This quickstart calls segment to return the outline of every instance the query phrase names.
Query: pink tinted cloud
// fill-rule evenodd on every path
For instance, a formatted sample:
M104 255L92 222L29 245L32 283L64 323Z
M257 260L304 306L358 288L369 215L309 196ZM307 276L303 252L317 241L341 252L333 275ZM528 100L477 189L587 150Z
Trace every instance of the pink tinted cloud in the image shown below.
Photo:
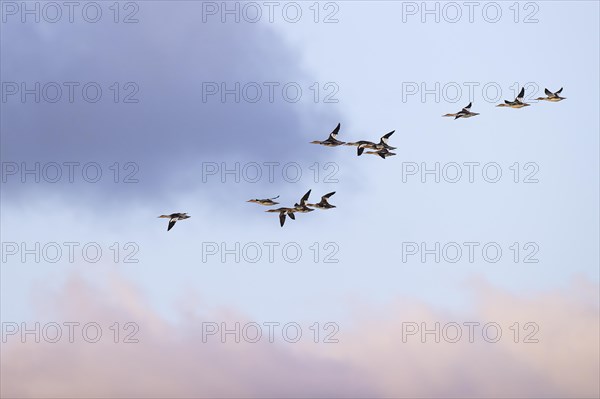
M114 276L106 289L95 289L80 278L73 277L58 295L46 292L38 294L36 300L44 320L98 322L108 336L93 344L77 339L71 344L64 338L57 343L21 343L18 336L10 336L2 347L2 397L409 397L598 397L599 350L598 285L576 280L565 290L530 296L515 296L477 280L471 285L475 307L464 314L450 314L409 298L403 298L383 308L375 309L367 307L355 311L350 322L340 322L339 343L316 344L307 339L294 344L280 340L270 343L264 337L257 343L222 341L217 338L202 342L202 322L207 320L243 324L252 321L232 310L202 309L203 318L194 311L185 311L185 321L175 325L162 320L131 285ZM403 337L403 329L410 321L433 329L436 321L443 327L452 321L461 324L469 321L484 323L494 322L501 326L503 335L497 343L487 343L477 328L473 343L468 342L465 327L458 343L449 343L442 334L438 344L433 334L425 335L426 343L422 342L420 333ZM139 343L114 343L107 327L116 322L135 321L139 327ZM523 343L525 322L535 322L539 329L535 336L539 343ZM508 327L520 322L519 343L514 343L514 332Z

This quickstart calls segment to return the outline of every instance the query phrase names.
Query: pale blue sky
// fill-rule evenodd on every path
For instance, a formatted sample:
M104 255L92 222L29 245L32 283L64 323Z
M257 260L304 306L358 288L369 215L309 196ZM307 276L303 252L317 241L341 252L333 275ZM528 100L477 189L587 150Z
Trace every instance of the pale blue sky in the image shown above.
M150 302L168 318L177 319L178 302L190 291L200 298L193 308L229 306L259 320L342 320L351 313L354 301L383 304L399 296L420 298L446 309L470 308L466 285L479 277L520 294L564 286L573 278L584 277L598 283L598 147L599 27L597 2L541 1L536 24L514 23L507 9L511 3L501 3L506 15L499 23L476 22L440 23L401 22L401 2L338 2L337 24L289 23L279 20L272 24L202 24L197 3L142 2L138 25L23 25L10 22L2 26L2 81L72 80L139 81L141 104L2 104L2 160L90 160L139 162L141 183L134 185L40 185L2 184L2 241L94 241L104 243L135 241L140 245L139 264L36 264L11 261L2 264L2 318L6 320L31 318L30 296L40 285L57 287L74 270L99 283L115 269L143 290ZM337 104L310 103L203 104L200 99L201 82L223 80L337 83ZM564 87L565 102L535 104L522 110L500 109L482 99L481 92L457 102L402 100L402 83L496 82L512 100L512 84L532 82L552 90ZM200 171L202 162L296 161L306 169L314 162L336 162L340 183L315 184L307 177L294 184L279 180L274 184L202 184ZM313 263L307 253L299 263L201 263L201 242L223 242L298 242L306 250L314 242L339 244L338 264ZM497 241L506 252L500 263L401 263L400 242ZM500 183L422 183L415 179L401 183L402 162L499 162L505 174ZM333 190L335 210L304 215L280 228L275 217L245 199L281 194L285 202L294 201L312 187L314 198ZM374 139L395 128L391 141L399 155L386 160L355 156L352 148L327 148L309 145L309 140L324 139L337 122L343 123L339 140ZM514 242L536 241L540 247L538 264L513 263L507 248ZM512 183L507 168L515 162L536 162L540 167L538 184ZM193 216L167 233L159 214L185 210ZM440 115L458 110L472 100L476 118L455 121Z

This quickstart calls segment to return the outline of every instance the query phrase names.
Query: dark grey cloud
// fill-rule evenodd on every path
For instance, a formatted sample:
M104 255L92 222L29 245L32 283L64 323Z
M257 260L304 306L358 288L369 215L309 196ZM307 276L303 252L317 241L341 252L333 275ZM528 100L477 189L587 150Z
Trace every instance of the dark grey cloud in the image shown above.
M116 194L124 198L147 198L150 191L155 198L167 191L187 188L170 182L198 167L204 161L303 161L307 164L322 152L306 144L319 131L324 137L337 122L337 116L329 116L335 105L314 103L309 87L315 82L299 65L300 56L268 24L232 23L222 24L215 18L203 24L201 3L189 2L141 2L136 24L115 24L106 12L100 22L92 25L78 18L71 24L64 18L58 23L21 23L12 17L4 24L1 41L2 79L4 85L25 82L31 88L36 83L56 82L61 86L62 98L54 104L41 99L37 104L29 94L23 104L17 95L8 97L1 110L1 157L3 162L14 162L32 169L37 161L43 166L50 162L79 162L78 171L87 162L97 162L104 176L97 184L89 184L77 176L73 184L67 183L68 166L62 166L63 176L57 184L49 184L42 174L42 184L20 184L20 171L3 183L3 198L26 193L38 195L52 189L72 197L92 193L97 199ZM262 99L255 103L234 102L231 94L223 104L216 94L203 103L202 82L223 82L257 82L262 88ZM281 88L287 82L297 82L304 91L299 103L288 102L282 97ZM102 98L96 103L89 103L82 98L83 84L95 81L102 89ZM134 185L113 184L116 161L120 181L130 174L140 182ZM278 82L273 103L267 101L268 89L263 82ZM124 97L138 87L137 103L123 103ZM77 82L72 103L68 101L68 88L64 82ZM114 82L118 82L120 99L114 103ZM48 87L48 95L54 97L54 88ZM95 167L90 172L93 180Z

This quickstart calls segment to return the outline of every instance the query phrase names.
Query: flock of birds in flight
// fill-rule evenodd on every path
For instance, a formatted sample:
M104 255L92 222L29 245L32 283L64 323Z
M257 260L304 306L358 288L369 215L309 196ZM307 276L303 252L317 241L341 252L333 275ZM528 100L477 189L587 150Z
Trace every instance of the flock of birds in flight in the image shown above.
M508 107L516 109L526 107L531 105L524 101L525 91L524 86L517 96L514 101L510 101L506 100L502 103L498 104L497 107ZM535 100L541 101L558 102L567 98L561 97L560 94L564 88L561 87L559 91L553 92L545 88L546 97L539 97ZM453 114L446 114L442 116L447 117L454 117L454 119L463 118L468 118L479 115L479 113L471 112L470 109L473 103L469 103L467 106L457 113Z
M339 122L327 139L322 141L312 141L311 144L316 144L328 147L347 146L353 146L357 147L357 156L361 156L364 153L373 155L377 155L384 159L390 156L397 155L393 152L396 148L389 145L388 141L395 131L390 132L381 137L378 143L365 140L361 140L356 142L344 142L337 139L341 125ZM283 227L287 216L295 221L295 213L306 213L311 212L315 209L327 210L336 207L328 202L329 198L335 194L335 192L331 192L322 196L320 202L312 204L307 202L311 193L311 189L292 207L282 207L268 210L264 212L279 213L280 226ZM518 109L531 105L524 101L525 91L524 86L517 96L514 101L505 100L504 103L498 104L497 107L506 107ZM456 113L443 115L443 117L454 117L455 120L461 118L469 118L480 114L470 111L472 103L469 104ZM546 97L539 97L535 100L541 101L558 102L567 98L559 96L563 89L561 86L560 90L553 92L545 88ZM158 218L168 218L169 220L167 231L171 230L177 221L186 219L191 217L185 213L174 213L172 214L159 216ZM263 199L251 199L246 202L255 203L264 206L272 206L280 204L274 200L280 197L279 196L271 198Z
M311 189L300 199L299 203L295 203L293 207L282 207L274 209L270 209L265 212L279 213L280 226L283 227L286 219L286 216L295 221L295 213L306 213L311 212L315 209L327 210L336 207L335 205L331 205L328 201L329 198L335 194L335 192L328 193L322 196L320 202L311 204L307 202L311 193ZM267 199L251 199L246 202L256 203L265 206L271 206L279 204L279 203L272 200L279 198L279 196Z

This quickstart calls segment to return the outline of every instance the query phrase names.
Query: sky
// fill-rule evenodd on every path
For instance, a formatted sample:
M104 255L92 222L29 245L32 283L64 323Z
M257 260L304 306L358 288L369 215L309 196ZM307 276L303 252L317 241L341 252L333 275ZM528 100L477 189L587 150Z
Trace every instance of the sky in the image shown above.
M186 1L80 2L72 9L60 3L1 1L0 38L1 277L2 395L17 397L595 397L599 396L599 136L599 4L589 1L488 2L404 2L382 1L288 2L206 2ZM247 199L278 197L279 206L291 206L310 189L312 203L331 191L334 209L299 214L280 228L277 216ZM325 138L339 122L341 141L375 140L390 131L396 157L357 156L353 146L327 147L309 144ZM76 333L70 341L65 323L96 323L104 333L96 344ZM470 322L501 327L498 342L477 330L471 343L467 336ZM495 104L514 99L522 86L531 106L520 109L497 108ZM302 330L298 342L278 330L269 340L269 322ZM192 216L166 232L167 221L156 216L185 211ZM440 117L470 104L477 117L456 120ZM565 100L557 103L534 100L562 87ZM52 343L53 322L60 325L61 339ZM263 336L256 343L250 338L257 323ZM457 324L463 334L457 343L450 336ZM139 342L125 342L129 331Z

